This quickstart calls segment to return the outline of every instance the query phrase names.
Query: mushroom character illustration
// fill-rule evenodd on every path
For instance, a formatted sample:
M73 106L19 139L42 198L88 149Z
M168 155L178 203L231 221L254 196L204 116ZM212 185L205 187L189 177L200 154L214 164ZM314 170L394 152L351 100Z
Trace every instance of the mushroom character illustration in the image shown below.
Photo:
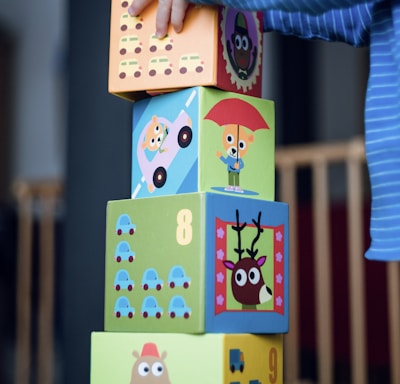
M259 129L269 129L269 127L260 113L253 105L239 98L228 98L220 101L213 106L203 119L213 121L218 125L224 128L222 135L222 143L226 156L223 155L221 151L217 151L216 156L227 166L228 178L228 185L224 191L243 193L245 191L241 188L239 179L240 173L244 166L244 158L249 149L249 145L254 142L254 135L251 133Z
M220 23L221 28L220 41L222 48L222 54L225 64L226 74L231 84L244 93L260 86L260 77L262 69L262 48L263 44L262 21L261 14L255 12L235 9L228 7L222 7Z
M140 355L135 349L132 353L137 359L133 366L132 371L130 384L138 384L142 383L155 384L169 384L171 383L169 378L168 371L164 363L167 353L165 350L160 356L157 347L155 343L148 342L143 345L142 350Z
M234 248L234 252L238 254L238 260L236 263L230 260L224 260L223 263L226 268L232 271L231 278L231 287L234 298L241 304L243 309L256 309L257 305L269 301L272 297L272 290L265 284L261 269L268 257L264 255L256 258L258 251L255 247L258 240L263 232L263 228L261 228L261 212L258 213L257 220L251 219L256 228L257 232L251 244L251 248L245 250L249 257L241 257L245 251L242 247L241 240L241 233L247 225L246 221L240 225L239 216L239 211L236 209L236 225L232 225L232 229L237 233L237 248Z
M248 23L245 14L239 11L236 15L234 25L234 31L227 39L226 43L228 56L232 67L238 75L240 79L245 80L252 74L257 62L257 42L253 42L248 30Z

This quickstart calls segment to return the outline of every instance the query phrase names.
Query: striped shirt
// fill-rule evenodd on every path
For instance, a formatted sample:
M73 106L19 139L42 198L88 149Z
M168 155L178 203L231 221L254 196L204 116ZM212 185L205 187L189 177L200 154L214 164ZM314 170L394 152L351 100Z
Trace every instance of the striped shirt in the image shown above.
M233 8L248 10L264 10L264 31L275 31L308 39L315 38L331 41L340 41L355 46L370 46L370 69L365 109L365 146L371 186L372 201L370 225L371 244L365 255L367 259L385 261L400 261L400 0L366 1L358 0L222 0L220 3ZM214 2L209 0L194 0L199 3L209 4Z

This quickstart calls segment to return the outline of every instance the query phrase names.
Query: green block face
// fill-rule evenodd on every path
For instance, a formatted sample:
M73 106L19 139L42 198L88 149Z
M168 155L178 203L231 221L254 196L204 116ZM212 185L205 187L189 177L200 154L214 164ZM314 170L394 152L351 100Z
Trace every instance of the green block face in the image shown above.
M274 103L268 100L202 87L195 87L180 91L154 97L134 103L133 108L132 163L132 187L131 192L133 198L153 197L195 192L212 192L274 201L274 185L275 165L274 160L275 144L275 126Z
M201 332L204 328L204 312L205 235L201 212L201 199L195 195L183 195L178 198L125 200L109 202L107 213L106 274L105 303L105 330L138 331L146 331L162 328L165 333L180 330L184 332ZM172 319L168 312L169 308L176 308ZM199 219L192 220L193 216Z
M271 335L265 336L245 334L228 335L224 334L189 335L182 334L130 333L110 333L92 333L91 372L91 384L128 383L132 384L147 383L157 383L161 384L180 383L202 384L207 383L220 384L241 383L250 384L273 383L283 383L282 345L283 341L282 335Z
M107 215L105 303L105 331L193 333L284 333L288 331L288 213L287 204L212 193L192 193L148 199L139 199L112 201L108 203Z

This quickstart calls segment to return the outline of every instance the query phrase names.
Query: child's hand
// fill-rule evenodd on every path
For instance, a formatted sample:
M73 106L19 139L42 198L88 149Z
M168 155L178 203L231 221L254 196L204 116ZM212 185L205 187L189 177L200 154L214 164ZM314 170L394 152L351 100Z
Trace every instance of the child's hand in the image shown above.
M185 0L158 0L158 5L156 19L156 36L160 38L164 37L167 33L168 26L170 23L178 34L183 28L183 23L188 4ZM140 14L153 0L133 0L128 10L129 14L132 16L136 16Z

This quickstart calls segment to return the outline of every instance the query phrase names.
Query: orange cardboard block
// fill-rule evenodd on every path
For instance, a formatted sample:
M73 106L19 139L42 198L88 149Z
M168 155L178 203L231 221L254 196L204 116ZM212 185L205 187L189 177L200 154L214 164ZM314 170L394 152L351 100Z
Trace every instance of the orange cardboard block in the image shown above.
M177 35L171 26L165 39L155 38L156 1L139 16L131 17L127 11L129 3L125 0L112 0L109 65L109 92L132 101L142 98L147 94L156 94L199 85L216 87L228 91L261 97L262 13L246 12L219 6L199 6L190 5L186 17L183 31Z

